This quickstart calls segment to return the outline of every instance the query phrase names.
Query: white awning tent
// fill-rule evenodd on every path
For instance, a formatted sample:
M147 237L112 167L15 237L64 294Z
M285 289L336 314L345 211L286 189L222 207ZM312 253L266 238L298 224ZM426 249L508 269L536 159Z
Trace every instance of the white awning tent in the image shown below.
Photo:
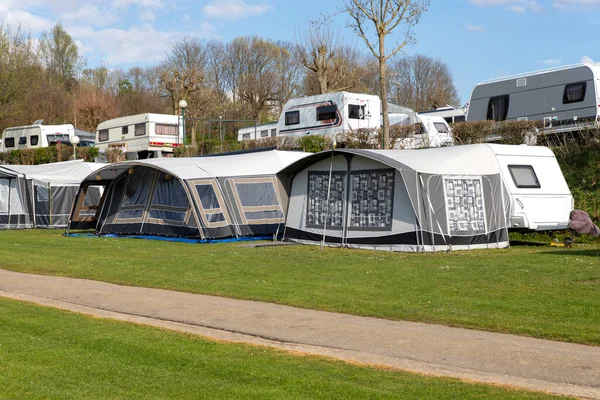
M488 145L468 145L421 150L374 150L340 149L318 153L290 165L281 173L293 176L284 238L303 243L322 243L326 245L398 251L437 251L453 249L500 248L508 246L508 229L510 209L510 199L503 182L500 169L494 153Z
M230 237L271 235L279 233L284 224L287 205L289 179L284 176L277 177L277 173L283 168L309 154L307 153L269 150L234 154L187 158L162 158L121 162L108 165L88 176L82 183L71 216L69 229L94 229L97 234L148 235L210 239ZM93 205L87 194L94 187L106 187L104 195L98 204Z
M104 164L89 163L82 160L60 162L31 166L25 165L0 165L0 229L45 228L66 228L73 201L82 180L92 172L101 167ZM95 197L99 197L98 192Z

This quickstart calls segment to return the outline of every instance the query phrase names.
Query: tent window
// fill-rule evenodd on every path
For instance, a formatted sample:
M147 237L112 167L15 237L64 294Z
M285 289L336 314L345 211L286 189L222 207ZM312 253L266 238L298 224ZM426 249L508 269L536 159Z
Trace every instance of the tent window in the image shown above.
M246 212L245 215L247 220L261 220L282 219L284 218L283 211L281 210L273 210L269 211L264 211Z
M571 103L580 102L584 100L586 91L586 81L566 85L564 90L563 99L563 104L567 104Z
M0 213L4 214L8 213L9 193L9 186L11 182L10 180L6 179L0 179Z
M198 185L195 185L197 192L201 202L204 209L216 209L220 208L220 206L214 189L212 184L202 184Z
M184 189L179 180L165 173L161 172L158 178L152 201L152 206L168 206L181 207L187 209L189 206L189 202L187 194Z
M501 96L491 97L488 104L487 120L492 120L499 121L506 120L509 106L509 97L510 96L506 95Z
M149 213L149 217L154 219L174 221L184 223L186 216L186 212L179 212L157 209L151 209Z
M133 170L129 176L126 183L126 187L123 200L120 206L140 206L146 204L149 195L152 170L148 168L138 168Z
M49 192L48 187L39 185L36 185L36 198L38 203L44 203L49 201Z
M244 183L237 182L235 184L241 203L243 207L262 206L279 206L279 202L273 182Z
M393 218L394 184L395 173L393 169L387 170L356 171L352 173L351 210L350 227L359 230L371 229L380 230L380 229L391 230Z
M329 105L331 106L327 106L317 107L316 112L317 116L316 117L317 121L327 121L336 119L338 110L336 105Z
M486 233L486 220L484 203L482 182L480 178L444 178L444 191L446 202L447 214L448 232L452 235L468 235Z
M538 189L542 187L541 186L533 168L531 165L509 165L508 168L514 183L517 188L534 188Z
M209 223L214 223L223 222L225 221L225 217L224 216L222 213L215 213L211 214L206 214L207 219Z
M119 210L117 218L120 219L139 219L142 217L143 213L143 209L130 210L124 209L126 210Z
M306 217L306 226L314 228L323 228L326 223L327 229L341 229L343 224L343 219L345 192L346 172L334 171L331 176L331 185L329 185L329 172L308 172L308 201ZM329 197L329 202L326 201Z
M79 217L94 217L99 206L100 201L102 194L104 190L104 186L96 185L88 186L85 191L85 195L81 209L78 214Z

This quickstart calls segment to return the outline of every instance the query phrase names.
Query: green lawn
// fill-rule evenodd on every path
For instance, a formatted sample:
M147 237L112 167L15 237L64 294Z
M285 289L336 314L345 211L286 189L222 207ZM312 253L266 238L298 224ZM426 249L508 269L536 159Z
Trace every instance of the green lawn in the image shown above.
M286 399L352 399L391 398L414 399L545 399L556 398L547 395L462 382L458 380L427 377L394 371L351 365L339 361L311 356L301 357L262 347L214 342L183 334L114 321L90 318L85 316L0 298L0 399L7 399Z
M0 232L0 268L33 273L78 277L130 285L161 288L272 302L302 307L392 319L422 321L590 344L600 345L600 246L596 244L576 244L571 249L542 246L514 246L510 249L467 251L431 254L393 253L328 248L321 252L318 246L288 246L264 248L242 248L236 243L212 244L190 244L130 239L64 237L57 231L28 230Z

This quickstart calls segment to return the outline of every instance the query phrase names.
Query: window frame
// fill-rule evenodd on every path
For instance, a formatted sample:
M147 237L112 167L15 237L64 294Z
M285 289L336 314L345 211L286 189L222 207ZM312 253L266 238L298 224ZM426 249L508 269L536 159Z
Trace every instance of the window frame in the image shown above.
M228 178L225 182L229 185L229 189L232 193L237 206L240 211L240 214L243 224L249 225L278 224L285 223L285 211L282 205L282 199L278 189L276 178L271 177L267 178ZM261 206L243 206L242 200L239 195L237 184L265 184L263 183L271 184L277 199L278 204L265 205ZM260 212L262 211L267 212L273 212L280 211L282 216L279 218L275 217L271 218L255 219L248 219L245 213Z
M564 91L563 94L563 104L569 104L576 103L584 101L586 93L587 83L586 81L579 81L581 82L576 82L565 85ZM568 95L569 89L581 85L582 87L582 93L581 98L579 98L575 100L570 100L568 99Z
M129 126L122 126L121 131L121 135L127 135L129 130Z
M300 124L300 112L299 110L296 110L292 111L287 111L285 114L285 125L287 126L292 125L296 125Z
M433 122L433 124L436 129L438 133L449 133L449 130L447 125L442 123L443 122ZM442 129L444 130L440 130L440 127L444 128Z
M507 117L510 104L510 97L507 93L506 95L494 96L490 97L488 104L487 113L486 118L487 120L502 121L506 120ZM505 99L505 107L500 118L496 119L492 117L492 104L495 100L499 100L497 99Z
M268 137L269 135L269 131L267 130L261 130L260 133L260 137L263 138Z
M509 164L507 167L513 181L513 182L517 188L522 189L520 188L527 189L540 189L541 185L536 173L532 165L518 164ZM528 169L532 175L535 180L536 184L530 185L519 184L513 172L513 168Z
M188 181L191 188L190 191L198 209L202 221L207 228L216 228L231 225L231 219L227 210L225 201L215 179L197 179ZM200 197L196 188L197 185L211 185L217 199L219 206L219 208L206 209L204 208ZM209 215L222 214L224 218L222 221L209 221Z
M3 139L4 143L4 147L7 148L14 148L15 146L15 138L13 137L8 137ZM10 145L8 144L11 143Z
M39 135L31 135L30 138L30 145L33 146L37 146L39 142ZM34 141L34 137L35 139L35 144Z
M155 123L155 127L154 131L156 135L167 136L176 137L178 134L178 125L161 123ZM172 133L167 133L159 132L160 129L156 129L160 127L162 130L163 126L167 131L170 130L174 132ZM140 135L138 136L142 136L144 135Z

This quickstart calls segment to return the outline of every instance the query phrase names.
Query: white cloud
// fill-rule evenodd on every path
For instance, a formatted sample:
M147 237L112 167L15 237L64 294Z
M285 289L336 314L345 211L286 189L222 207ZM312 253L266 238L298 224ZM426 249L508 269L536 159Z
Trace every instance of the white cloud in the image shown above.
M16 10L9 5L9 6L0 5L0 20L5 23L15 28L19 26L26 31L29 31L33 33L40 33L51 29L55 22L50 20L33 14L27 11L20 10Z
M540 63L548 66L556 66L561 64L563 62L559 59L549 59L541 61L540 62Z
M554 0L553 5L556 8L563 11L582 11L587 10L594 7L600 6L600 0Z
M503 6L507 10L516 13L537 12L541 12L545 9L536 1L532 0L469 0L470 3L476 6L483 7L488 7ZM568 1L570 0L563 0ZM587 0L592 1L594 0Z
M470 31L483 31L485 27L477 25L465 24L465 28Z
M590 57L586 55L587 56L583 56L580 61L582 63L584 63L596 65L600 65L600 61L598 62L595 61Z
M232 20L257 16L265 13L272 9L272 8L269 4L263 3L253 5L246 3L246 0L212 0L211 3L203 7L202 11L207 17L220 18Z

